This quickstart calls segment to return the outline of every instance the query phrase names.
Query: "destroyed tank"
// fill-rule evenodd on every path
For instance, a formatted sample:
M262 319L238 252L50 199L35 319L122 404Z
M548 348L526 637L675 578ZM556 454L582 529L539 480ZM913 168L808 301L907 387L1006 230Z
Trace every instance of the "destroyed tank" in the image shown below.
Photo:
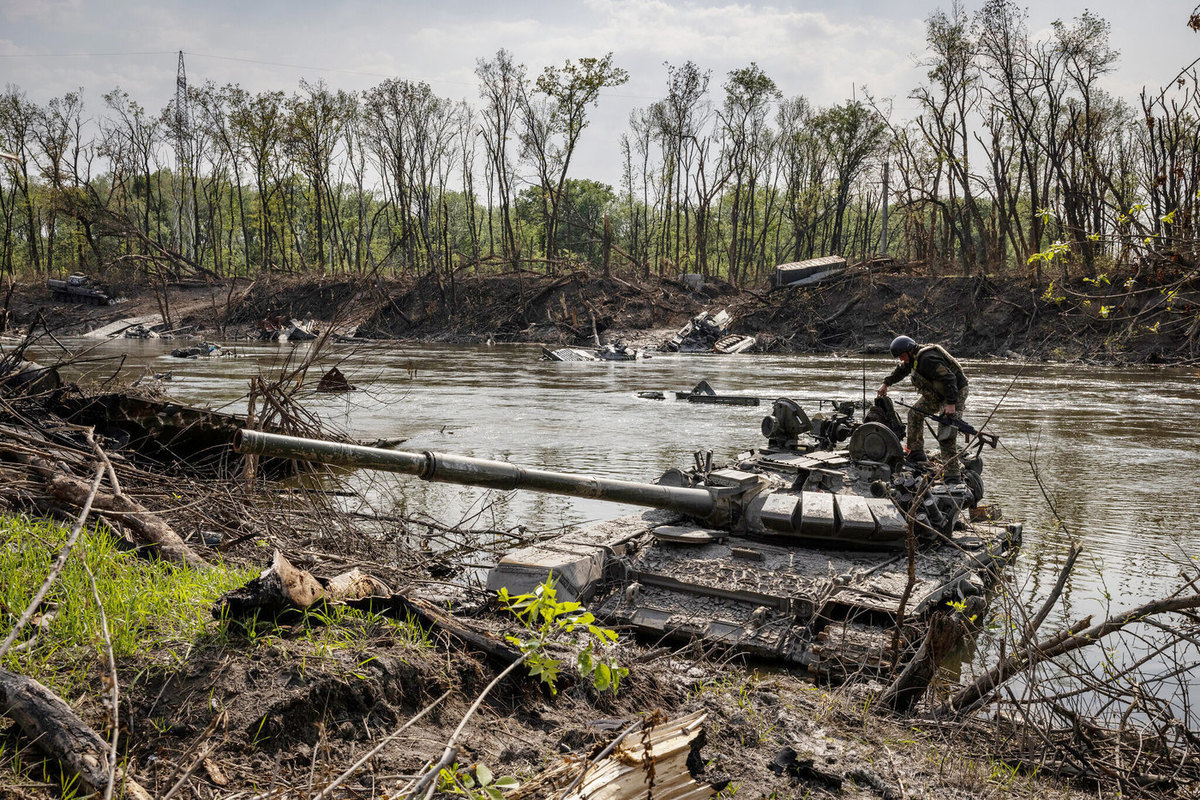
M242 430L234 445L242 453L404 473L431 480L506 490L521 489L597 499L645 507L653 510L600 523L508 554L487 575L488 590L528 594L552 576L560 599L578 599L607 624L633 629L654 639L696 639L737 652L795 665L831 678L890 670L916 642L933 610L969 602L978 611L999 569L1020 547L1021 524L998 522L998 508L983 505L981 442L977 440L962 451L965 482L943 483L936 464L908 462L896 431L903 428L885 397L859 422L852 402L836 404L832 413L808 416L798 404L781 397L761 425L767 444L742 454L728 466L714 467L711 452L697 452L689 469L670 469L654 484L578 475L443 453L395 451Z
M52 292L53 299L57 301L98 305L107 305L113 302L105 288L93 282L88 276L81 274L73 274L64 279L47 279L47 286Z

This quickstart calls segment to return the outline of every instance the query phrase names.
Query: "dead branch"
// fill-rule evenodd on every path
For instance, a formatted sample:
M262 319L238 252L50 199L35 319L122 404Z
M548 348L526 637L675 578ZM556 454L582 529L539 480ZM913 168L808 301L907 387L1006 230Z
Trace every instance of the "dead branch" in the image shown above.
M94 507L117 515L133 534L137 544L152 547L155 553L166 560L195 568L206 568L210 565L188 546L170 525L138 503L123 495L94 494ZM81 480L67 475L57 475L49 481L48 487L52 496L59 501L78 506L83 505L83 498L87 497L86 486ZM101 464L101 475L105 470L105 466Z
M0 660L6 654L19 633L34 615L65 565L67 560L79 537L104 473L104 468L102 464L97 470L89 492L85 496L81 504L82 510L51 570L8 635L0 646Z
M997 689L1014 676L1038 664L1097 642L1102 638L1148 616L1191 609L1200 608L1200 593L1153 601L1107 619L1089 628L1091 617L1078 622L1070 628L1024 648L1002 661L970 685L961 690L937 710L940 716L956 716L975 709L995 695Z
M112 732L110 743L108 776L104 792L104 800L111 800L115 781L120 729L119 708L120 699L119 684L106 612L92 571L84 560L82 565L89 579L93 597L97 605L103 644L108 670L106 681L110 689L108 701L110 716L109 724Z
M458 748L457 743L468 722L491 691L531 655L531 651L524 654L500 673L482 690L464 716L456 729L447 742L441 758L430 768L425 773L405 796L406 800L414 800L428 787L424 799L428 800L436 790L435 779L443 769L451 764L457 756Z
M1049 614L1065 586L1067 580L1074 567L1075 563L1083 549L1079 543L1073 541L1069 552L1054 586L1042 606L1029 623L1023 636L1017 646L1022 649L1029 643Z
M201 764L205 763L210 753L223 742L213 739L217 730L227 725L228 711L223 710L211 720L200 738L191 749L189 753L199 748L200 752L194 757L189 765L160 800L170 800L184 785L187 780ZM178 766L175 771L168 777L167 782L173 779ZM201 743L205 746L200 748ZM189 754L185 753L184 757Z
M311 800L325 800L339 786L399 735L422 718L449 696L451 690L447 690L440 696L382 740L315 796Z
M970 620L982 613L986 604L981 597L970 597L966 608L962 611L937 611L930 617L928 630L917 652L879 699L887 707L900 712L908 711L924 694L942 662L954 647L958 645L970 629Z

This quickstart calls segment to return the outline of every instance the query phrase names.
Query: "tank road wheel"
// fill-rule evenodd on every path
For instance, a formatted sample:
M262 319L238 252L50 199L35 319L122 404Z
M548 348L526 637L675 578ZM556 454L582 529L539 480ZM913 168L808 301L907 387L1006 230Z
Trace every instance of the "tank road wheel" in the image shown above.
M963 482L971 492L973 500L969 507L974 508L981 502L984 496L984 487L981 475L977 472L968 468L962 472Z

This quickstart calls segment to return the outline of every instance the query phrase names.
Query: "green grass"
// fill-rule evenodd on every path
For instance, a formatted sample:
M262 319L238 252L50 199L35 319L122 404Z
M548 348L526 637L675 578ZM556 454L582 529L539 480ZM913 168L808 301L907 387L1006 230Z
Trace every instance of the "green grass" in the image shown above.
M138 558L135 554L118 550L109 534L85 529L43 605L58 603L57 615L33 647L22 652L10 649L1 666L37 679L67 698L86 686L91 669L101 662L103 646L99 612L84 563L91 569L106 614L115 658L120 662L122 658L150 651L181 657L199 636L217 626L211 615L211 603L222 594L245 583L257 573L252 569L234 569L219 565L210 570L196 570ZM0 516L0 636L7 635L47 575L69 532L55 523ZM18 644L33 634L32 623L18 640Z

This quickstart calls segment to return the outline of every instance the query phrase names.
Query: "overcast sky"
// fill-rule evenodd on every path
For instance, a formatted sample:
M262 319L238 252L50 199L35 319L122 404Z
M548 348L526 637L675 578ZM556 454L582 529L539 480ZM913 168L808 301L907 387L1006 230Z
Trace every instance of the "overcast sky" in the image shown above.
M88 113L103 114L102 94L118 86L155 113L173 97L178 50L184 51L189 82L237 83L249 91L296 89L299 79L323 80L333 89L360 90L391 77L427 81L440 96L477 101L476 61L506 47L535 76L545 65L613 52L615 63L630 72L630 82L603 94L582 141L576 176L616 181L619 139L632 109L662 98L667 77L663 63L680 64L690 59L711 73L717 96L728 71L756 62L786 96L803 95L819 107L844 102L868 87L873 95L893 99L899 118L911 118L914 106L905 96L923 79L918 62L924 48L924 22L931 12L950 3L929 0L817 0L769 3L681 2L674 0L563 0L559 2L455 0L371 2L367 0L136 0L0 0L0 84L17 86L38 103L82 86ZM1056 17L1070 21L1087 8L1112 23L1111 45L1121 53L1116 72L1103 81L1106 90L1135 102L1141 87L1159 88L1200 55L1200 34L1185 27L1194 0L1062 0L1053 4L1040 0L1029 12L1030 29L1043 32ZM964 0L963 6L972 14L984 0Z

